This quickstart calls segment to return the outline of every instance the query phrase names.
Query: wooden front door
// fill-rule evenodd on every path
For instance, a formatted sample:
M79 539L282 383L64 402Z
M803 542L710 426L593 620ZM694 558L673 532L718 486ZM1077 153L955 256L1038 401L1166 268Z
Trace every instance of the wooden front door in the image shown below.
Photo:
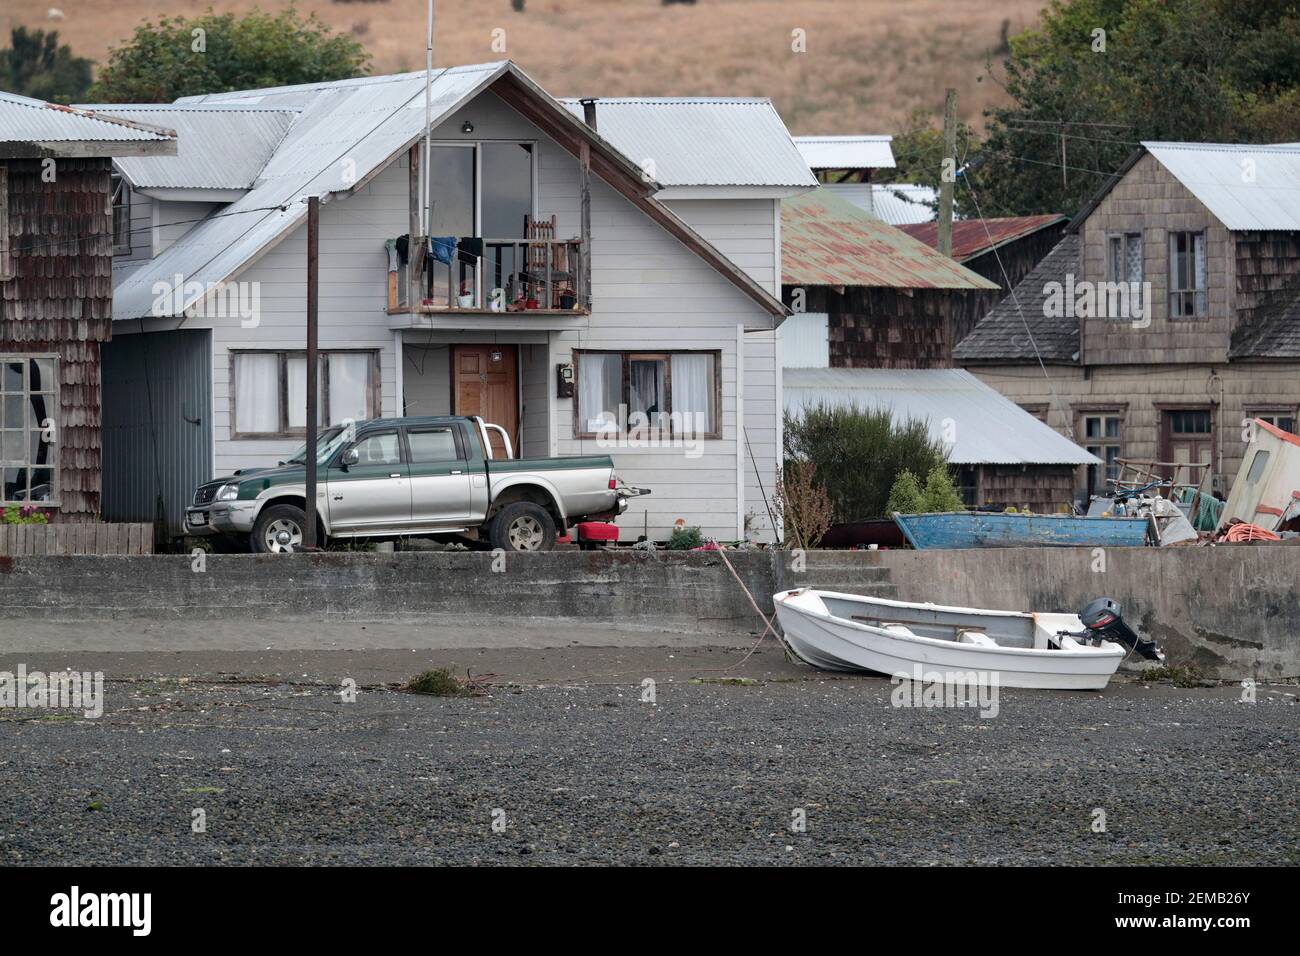
M1161 437L1161 461L1179 463L1202 463L1209 464L1213 462L1213 448L1212 413L1209 408L1201 409L1167 409L1162 412ZM1174 468L1171 476L1176 483L1198 483L1204 473L1203 469Z
M518 456L519 438L517 367L518 363L517 347L513 345L453 346L452 364L453 414L465 416L478 416L488 422L505 427ZM499 435L490 432L494 457L504 458L504 448Z

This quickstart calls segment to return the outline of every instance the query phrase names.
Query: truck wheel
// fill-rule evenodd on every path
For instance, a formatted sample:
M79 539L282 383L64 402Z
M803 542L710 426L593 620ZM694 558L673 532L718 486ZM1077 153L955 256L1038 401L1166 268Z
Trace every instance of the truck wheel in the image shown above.
M264 509L259 516L250 535L252 550L257 553L289 553L301 550L305 523L305 515L302 509L292 505L283 504Z
M542 507L531 502L521 501L506 505L492 521L489 534L493 547L509 551L548 551L553 549L556 536L556 526L550 514Z

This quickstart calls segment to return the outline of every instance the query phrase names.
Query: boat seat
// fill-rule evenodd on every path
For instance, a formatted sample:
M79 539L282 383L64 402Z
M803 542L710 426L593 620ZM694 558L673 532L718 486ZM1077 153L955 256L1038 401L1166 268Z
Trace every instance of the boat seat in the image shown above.
M985 647L998 647L997 643L982 631L969 629L962 629L958 631L958 642L968 644Z
M918 636L907 626L901 623L893 622L881 622L878 626L882 630L905 637L914 638Z

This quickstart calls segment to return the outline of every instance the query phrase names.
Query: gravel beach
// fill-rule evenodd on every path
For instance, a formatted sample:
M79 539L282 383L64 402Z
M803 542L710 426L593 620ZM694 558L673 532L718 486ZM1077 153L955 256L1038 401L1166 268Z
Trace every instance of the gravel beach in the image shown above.
M736 669L741 652L716 648L571 649L151 655L24 656L27 665L105 670L106 710L99 720L33 710L0 710L0 864L1294 864L1300 861L1300 809L1297 686L1261 686L1250 704L1237 686L1185 689L1117 680L1102 694L1002 690L996 718L969 709L893 707L887 679L820 675L765 649ZM433 665L493 674L486 696L443 699L397 692L390 684ZM346 674L360 685L354 703L338 693ZM654 680L654 703L641 700L646 677Z

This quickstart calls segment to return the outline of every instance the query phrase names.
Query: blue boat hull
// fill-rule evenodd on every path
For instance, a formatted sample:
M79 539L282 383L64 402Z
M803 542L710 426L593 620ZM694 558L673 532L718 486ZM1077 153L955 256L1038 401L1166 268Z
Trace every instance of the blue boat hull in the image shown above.
M1112 518L969 512L942 513L905 515L896 513L892 516L911 546L916 549L960 549L1002 547L1084 546L1139 547L1146 544L1149 520L1143 517L1116 517Z

